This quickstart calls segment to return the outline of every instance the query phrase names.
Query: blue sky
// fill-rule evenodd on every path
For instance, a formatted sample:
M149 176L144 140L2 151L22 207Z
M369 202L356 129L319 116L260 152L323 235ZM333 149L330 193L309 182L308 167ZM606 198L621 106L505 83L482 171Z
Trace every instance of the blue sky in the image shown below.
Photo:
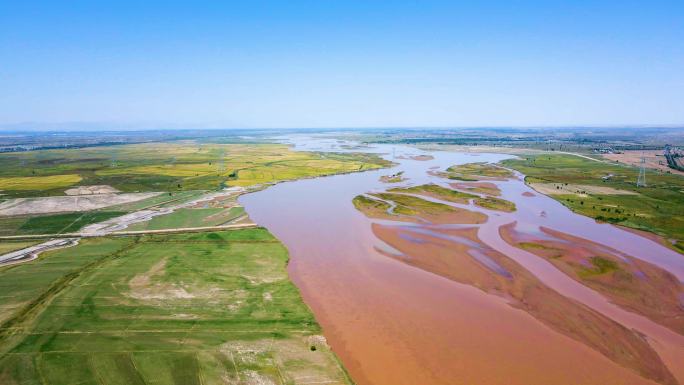
M684 1L325 1L115 1L57 1L41 2L0 0L0 126L20 122L98 122L155 127L318 127L615 125L626 124L684 124Z

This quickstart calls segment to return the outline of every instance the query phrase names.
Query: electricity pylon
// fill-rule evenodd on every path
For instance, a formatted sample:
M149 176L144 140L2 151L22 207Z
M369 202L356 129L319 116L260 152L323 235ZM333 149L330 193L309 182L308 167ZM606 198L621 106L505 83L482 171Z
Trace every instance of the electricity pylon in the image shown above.
M637 187L646 187L645 165L645 156L642 152L642 154L639 173L637 181Z

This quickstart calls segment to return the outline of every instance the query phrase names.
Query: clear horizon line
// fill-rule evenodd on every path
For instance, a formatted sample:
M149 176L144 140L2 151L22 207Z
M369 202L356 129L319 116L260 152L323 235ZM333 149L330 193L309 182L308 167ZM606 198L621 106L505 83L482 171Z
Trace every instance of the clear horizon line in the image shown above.
M497 129L507 128L530 129L585 128L589 129L594 128L684 128L684 123L668 124L646 123L602 124L541 124L519 125L413 125L398 126L396 125L358 126L270 126L258 127L238 126L231 127L207 126L200 124L180 124L164 123L160 124L148 123L123 123L88 121L75 121L71 122L46 123L30 122L6 123L0 124L0 132L53 132L76 131L84 132L102 130L113 132L120 131L172 131L195 130L295 130L299 129L306 130L362 130L385 129ZM91 128L85 127L89 125L96 126ZM70 125L81 126L69 128ZM112 126L106 128L102 126Z

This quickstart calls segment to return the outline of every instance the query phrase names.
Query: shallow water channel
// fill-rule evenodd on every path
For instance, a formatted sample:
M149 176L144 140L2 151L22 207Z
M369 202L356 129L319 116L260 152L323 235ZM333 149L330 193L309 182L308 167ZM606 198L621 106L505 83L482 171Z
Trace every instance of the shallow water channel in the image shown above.
M354 143L300 136L283 139L303 151L353 151L378 153L399 164L388 169L280 183L259 192L243 195L240 200L253 220L268 229L286 245L290 253L289 273L324 329L325 336L357 384L525 384L572 383L595 384L654 384L634 371L619 365L587 346L549 328L527 313L510 305L506 299L405 264L378 251L392 249L374 236L371 227L373 222L353 207L352 200L356 195L401 186L436 183L446 186L446 180L429 174L456 164L499 161L511 155L421 151L411 147L387 145L353 148ZM573 280L545 260L508 244L499 235L499 226L516 221L520 228L536 231L542 226L594 241L664 268L684 281L684 257L650 240L608 224L598 224L594 220L575 214L554 200L531 190L518 173L517 178L495 182L502 192L501 198L515 202L518 210L511 214L481 210L490 217L485 224L479 225L478 236L484 243L519 263L552 289L644 335L680 383L684 383L684 337L639 315L621 309L593 290ZM407 180L397 184L381 183L379 177L402 171ZM435 159L424 161L409 159L413 155L431 155ZM523 192L532 192L535 196L523 196Z

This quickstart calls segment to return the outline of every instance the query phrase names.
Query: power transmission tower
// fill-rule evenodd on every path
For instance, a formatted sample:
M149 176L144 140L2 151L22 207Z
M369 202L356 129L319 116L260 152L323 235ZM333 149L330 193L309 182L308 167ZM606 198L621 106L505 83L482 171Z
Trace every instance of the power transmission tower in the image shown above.
M220 175L221 174L226 171L225 163L225 159L224 161L225 155L225 150L222 150L219 154L219 159L217 163L217 171Z
M637 187L646 187L645 165L645 156L642 152L642 154L639 173L637 181Z

